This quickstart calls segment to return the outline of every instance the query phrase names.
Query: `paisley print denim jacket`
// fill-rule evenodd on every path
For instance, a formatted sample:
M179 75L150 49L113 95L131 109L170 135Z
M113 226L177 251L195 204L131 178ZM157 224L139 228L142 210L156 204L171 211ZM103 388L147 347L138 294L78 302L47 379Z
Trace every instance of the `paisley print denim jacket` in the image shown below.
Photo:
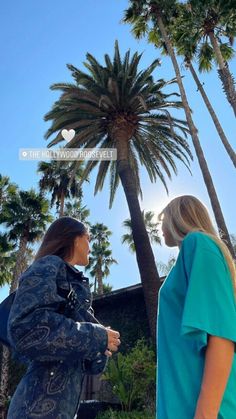
M99 374L105 369L107 357L104 353L107 347L107 331L94 316L91 306L91 294L88 280L80 271L64 262L59 256L49 255L35 261L20 277L18 290L10 313L8 325L8 333L11 344L16 353L31 361L42 362L58 361L68 363L81 359L84 372L88 374Z

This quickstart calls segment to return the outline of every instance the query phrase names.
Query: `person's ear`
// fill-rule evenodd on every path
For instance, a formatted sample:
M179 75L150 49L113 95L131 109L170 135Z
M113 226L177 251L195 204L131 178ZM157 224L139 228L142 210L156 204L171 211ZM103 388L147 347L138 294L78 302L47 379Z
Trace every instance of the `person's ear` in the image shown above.
M74 242L74 246L78 249L78 248L80 244L80 237L76 237Z

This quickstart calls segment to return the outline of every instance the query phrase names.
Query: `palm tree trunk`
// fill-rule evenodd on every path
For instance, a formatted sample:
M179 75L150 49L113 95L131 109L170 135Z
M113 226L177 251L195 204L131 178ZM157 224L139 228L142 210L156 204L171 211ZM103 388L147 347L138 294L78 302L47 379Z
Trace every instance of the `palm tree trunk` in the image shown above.
M0 408L3 409L6 403L8 394L9 370L10 353L8 349L3 345L2 360L1 369L0 392ZM23 272L24 260L27 244L27 235L21 236L19 247L17 254L17 258L15 266L13 272L13 279L11 283L10 292L11 293L17 289L18 283L18 279L22 272Z
M2 349L1 364L1 371L0 392L0 411L1 417L5 418L6 416L6 405L8 398L8 391L9 371L9 367L10 353L7 347L3 345Z
M225 134L218 118L212 106L202 85L199 79L191 62L187 61L187 66L190 70L194 80L201 94L207 108L210 114L216 129L226 150L234 165L236 168L236 154L230 144Z
M18 285L18 281L19 277L22 273L24 269L25 265L25 255L28 241L27 237L27 233L26 235L22 236L20 240L19 247L17 254L16 263L13 272L12 278L13 278L11 283L10 292L11 293L17 289Z
M98 291L98 295L102 295L103 293L103 278L101 266L101 258L99 258L98 262L97 273L96 277L97 275Z
M97 279L95 274L95 278L94 276L95 279L94 284L94 293L96 293L97 287Z
M74 166L73 170L70 175L70 178L67 188L69 191L71 187L74 180L76 176L76 173L79 167L80 163L80 161L76 161Z
M117 165L118 171L125 194L129 209L134 243L136 250L136 256L142 283L146 308L150 328L150 332L154 343L156 342L156 329L157 307L157 297L159 288L161 284L157 270L153 253L145 226L138 198L136 183L133 172L129 165L127 158L128 154L128 144L127 131L125 127L115 135L117 154Z
M59 218L63 216L64 216L64 209L65 197L64 193L61 194L60 205Z
M218 198L211 175L198 137L197 130L195 126L191 115L191 111L188 102L184 87L182 81L181 75L172 44L168 36L164 25L162 20L161 13L157 12L156 14L157 18L157 23L158 25L173 65L175 71L177 82L179 86L181 96L184 108L187 121L190 131L192 139L196 154L202 173L208 193L211 203L213 210L220 235L222 239L226 242L231 253L234 258L235 258L234 250L232 245L227 227L224 218Z
M224 60L221 51L214 33L214 31L210 31L208 34L211 42L211 44L214 50L217 62L219 66L218 72L223 85L223 88L225 92L228 101L232 107L234 111L235 117L236 115L236 96L235 85L233 77L229 70L228 65Z

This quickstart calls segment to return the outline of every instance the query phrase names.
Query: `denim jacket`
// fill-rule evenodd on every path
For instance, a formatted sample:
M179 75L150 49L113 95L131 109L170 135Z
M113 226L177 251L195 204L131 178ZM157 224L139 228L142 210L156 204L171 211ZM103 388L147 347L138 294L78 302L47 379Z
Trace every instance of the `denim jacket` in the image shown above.
M91 306L91 294L88 279L79 271L65 262L60 257L53 255L48 255L37 260L20 276L19 285L9 317L8 328L8 334L12 347L18 355L28 359L31 363L14 396L9 411L10 419L19 417L19 407L23 405L25 410L20 411L25 418L37 417L46 418L72 418L72 411L77 409L80 394L75 394L74 402L70 401L70 407L66 401L72 391L76 393L75 389L77 385L81 394L81 383L84 374L99 374L105 369L107 357L104 353L107 347L107 331L94 316ZM69 374L71 376L67 377L73 388L67 386L57 387L59 382ZM54 390L58 387L58 391L48 392L48 383L55 375ZM55 408L50 407L47 414L45 402L45 394L40 394L40 391L47 393L47 398ZM34 390L34 396L30 392L30 386L37 381L39 388ZM61 404L64 396L65 416L61 415ZM32 413L36 402L38 408ZM34 412L42 411L42 416ZM61 378L58 380L58 371Z

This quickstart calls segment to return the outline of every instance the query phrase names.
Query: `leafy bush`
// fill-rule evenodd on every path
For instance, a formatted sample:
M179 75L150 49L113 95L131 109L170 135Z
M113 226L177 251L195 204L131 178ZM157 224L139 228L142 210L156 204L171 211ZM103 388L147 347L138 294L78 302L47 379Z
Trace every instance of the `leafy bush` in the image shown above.
M98 419L155 419L155 418L154 414L147 410L148 411L141 411L143 412L138 411L124 412L119 412L109 409L109 410L100 414L95 418Z
M136 345L128 354L124 355L118 353L114 358L109 361L107 370L102 378L111 382L113 388L113 392L118 398L121 404L123 411L130 411L135 408L143 408L146 404L148 402L147 397L151 397L153 402L155 395L155 389L156 367L155 355L154 351L145 344L143 340L139 340Z

